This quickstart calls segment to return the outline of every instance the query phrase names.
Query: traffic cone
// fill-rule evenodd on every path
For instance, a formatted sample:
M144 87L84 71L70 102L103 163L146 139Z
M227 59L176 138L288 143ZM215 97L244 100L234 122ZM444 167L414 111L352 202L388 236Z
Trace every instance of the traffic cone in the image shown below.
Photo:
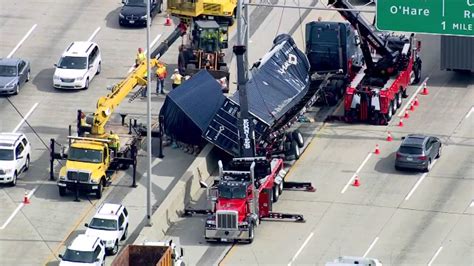
M409 118L409 114L407 110L405 110L404 118ZM412 107L414 106L412 105L411 105ZM410 107L410 109L411 109L411 108Z
M429 93L428 89L426 85L426 84L425 82L424 87L422 93L422 95L428 95Z
M414 104L412 101L410 104L410 108L409 109L410 111L414 111L415 109Z
M388 131L387 139L385 139L389 142L391 142L393 139L391 135L391 133L392 132Z
M417 96L415 96L414 105L415 106L419 106L419 102Z
M163 25L167 26L171 26L172 24L172 22L168 14L166 17L165 24Z
M403 119L400 119L399 124L399 125L397 126L402 127L404 126Z
M378 155L379 154L380 154L379 146L377 143L375 149L374 153Z
M353 183L353 186L358 187L360 186L360 183L358 175L356 175Z
M28 196L28 192L26 191L25 190L23 202L25 204L29 204L30 202Z

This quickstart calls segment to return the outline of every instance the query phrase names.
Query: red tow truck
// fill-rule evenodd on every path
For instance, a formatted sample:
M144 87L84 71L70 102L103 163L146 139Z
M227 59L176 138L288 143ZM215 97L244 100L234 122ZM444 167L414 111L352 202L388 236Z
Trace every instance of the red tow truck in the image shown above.
M208 190L208 195L212 205L211 210L184 210L187 215L199 213L208 215L205 226L205 241L221 241L228 242L239 241L252 243L255 235L254 230L260 223L261 219L288 219L297 222L304 222L303 216L299 214L293 214L272 212L273 203L277 202L279 197L284 189L302 189L306 191L315 191L310 183L296 183L284 181L285 172L282 158L275 158L270 161L265 157L242 157L233 159L224 171L222 161L219 161L219 176Z
M419 83L421 76L421 60L419 56L420 42L415 40L414 33L409 37L378 31L359 14L347 0L330 0L329 4L338 9L340 13L359 33L365 65L354 78L346 90L344 96L344 120L348 122L368 122L379 125L387 125L396 111L402 105L402 98L407 97L406 90L409 85Z

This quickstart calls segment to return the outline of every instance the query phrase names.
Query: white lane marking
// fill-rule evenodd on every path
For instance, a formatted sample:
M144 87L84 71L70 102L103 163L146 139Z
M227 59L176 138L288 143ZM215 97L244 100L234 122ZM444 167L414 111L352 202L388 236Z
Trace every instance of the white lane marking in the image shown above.
M443 248L442 246L441 246L434 255L428 264L428 266L431 266L432 264L435 260Z
M89 42L91 42L97 34L101 29L101 27L98 27L89 38L88 41Z
M7 58L13 57L12 56L19 48L23 43L29 36L37 26L37 24L34 24L32 27L27 33L20 41L15 47L8 55Z
M150 43L150 47L152 48L160 38L161 36L161 34L158 34L154 40ZM134 65L132 65L129 69L127 73L128 75L128 73L132 72L133 68L134 70ZM147 53L147 49L145 49L144 52L145 56Z
M12 132L13 133L15 133L22 125L31 114L36 108L38 105L38 103L35 103L29 111L23 118L21 121L15 128Z
M474 201L473 199L469 207L474 207Z
M465 119L469 118L472 113L473 111L474 113L474 105L473 108L472 106L470 110L465 117Z
M4 224L0 227L0 231L1 230L5 229L6 227L16 215L25 204L24 203L20 203L18 206L10 216ZM36 187L27 194L27 198L30 199L32 195L33 195L37 188L38 187Z
M295 261L298 256L302 251L307 244L308 244L309 240L313 237L314 233L312 231L310 234L299 249L298 250L291 260L288 264L288 266L291 266L294 261Z
M413 100L417 95L420 90L426 85L426 83L429 79L429 77L427 77L416 90L412 95L410 98L399 112L398 117L400 117L404 116L405 111Z
M372 155L372 153L369 153L366 157L362 163L353 175L349 180L342 190L341 189L341 194L345 193L345 192L349 186L361 170L363 167L365 165Z
M365 252L363 256L364 258L368 255L371 250L375 245L379 239L379 237L376 237L369 247L367 251Z
M408 194L405 199L405 201L409 200L409 199L417 188L421 183L427 175L428 173L429 172L425 173L418 179L418 180L415 184L414 186ZM431 166L431 170L437 161L436 159Z

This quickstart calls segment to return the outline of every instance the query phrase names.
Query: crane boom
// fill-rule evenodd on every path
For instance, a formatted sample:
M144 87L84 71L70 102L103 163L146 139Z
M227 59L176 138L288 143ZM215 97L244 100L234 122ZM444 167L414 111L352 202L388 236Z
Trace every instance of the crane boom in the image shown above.
M145 76L147 69L146 61L142 61L132 72L130 72L126 78L115 85L110 93L105 96L100 97L97 103L95 112L93 115L93 120L91 130L91 134L101 136L105 134L105 126L113 112L130 92L138 85L145 86L147 83ZM186 33L187 26L181 22L172 33L151 53L150 67L156 67L158 63L158 59L162 56L177 39Z

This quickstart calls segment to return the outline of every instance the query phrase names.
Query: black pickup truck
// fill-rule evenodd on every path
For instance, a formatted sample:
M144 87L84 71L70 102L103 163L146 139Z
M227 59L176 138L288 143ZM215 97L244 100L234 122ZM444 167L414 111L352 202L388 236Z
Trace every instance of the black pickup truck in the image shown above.
M124 26L146 26L147 19L150 17L151 19L158 13L162 13L162 4L163 0L150 0L150 13L151 14L147 15L147 5L146 0L122 0L123 7L121 9L119 15L119 25Z

